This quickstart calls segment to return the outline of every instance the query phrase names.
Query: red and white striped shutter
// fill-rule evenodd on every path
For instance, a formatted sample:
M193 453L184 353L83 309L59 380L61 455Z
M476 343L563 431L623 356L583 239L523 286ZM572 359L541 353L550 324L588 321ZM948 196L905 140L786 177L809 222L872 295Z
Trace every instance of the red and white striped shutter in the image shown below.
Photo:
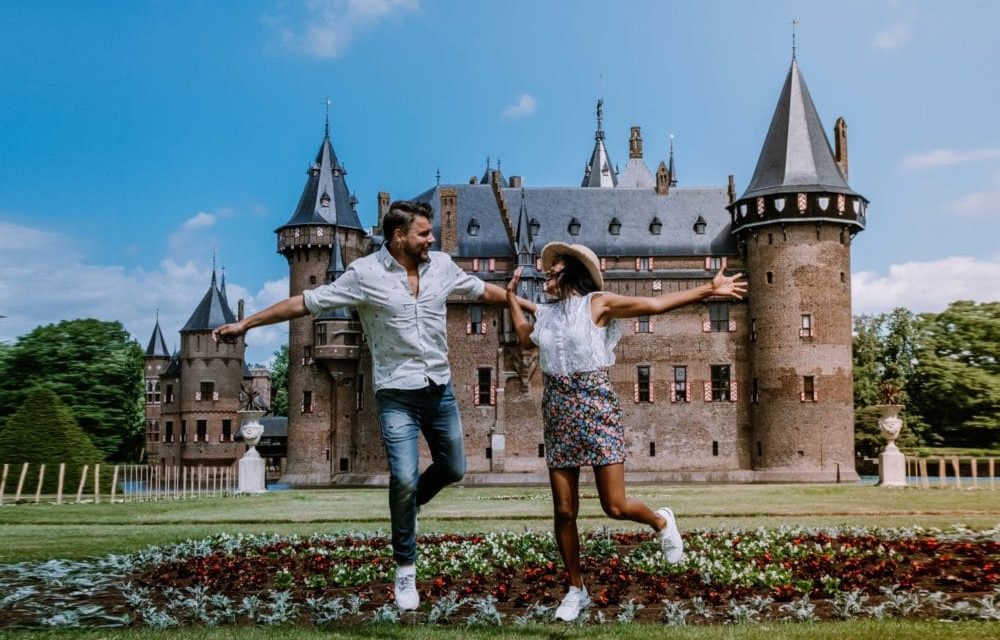
M606 270L606 258L601 257L603 258L600 258L600 269L602 272Z
M640 270L640 258L636 257L638 258L635 258L635 270L638 271Z
M703 396L705 402L712 402L712 385L711 381L703 381Z
M738 385L737 381L730 381L730 402L738 402Z
M727 268L727 257L722 257L721 261L721 265L723 269Z
M648 257L648 267L650 271L654 271L654 259L652 256Z
M704 269L706 270L710 270L711 266L711 257L707 256L706 256L704 260Z
M481 318L480 327L480 334L485 336L486 332L486 325L487 325L485 316L484 314Z
M652 371L650 376L649 393L649 402L654 404L655 400L655 385L652 379Z
M639 402L639 383L635 381L634 386L634 402L637 403Z
M637 319L635 320L634 321L634 333L639 333L639 320Z
M731 332L735 332L737 328L736 321L731 319L728 323L728 331Z
M495 407L496 403L496 382L491 383L490 392L490 405Z
M677 397L675 383L671 382L669 385L670 393L670 402L677 402Z
M474 400L474 406L479 406L480 402L479 385L475 384L473 387Z
M472 261L472 269L475 273L479 271L479 259L475 257Z
M541 258L536 258L535 265L536 270L541 271L542 271L543 267L542 266L542 262Z
M495 258L489 258L488 266L489 272L494 272L496 268L496 262Z
M685 402L690 402L691 400L691 386L690 382L686 382L685 385Z
M711 321L709 320L705 320L702 324L702 331L705 332L711 332Z
M470 335L472 332L472 324L470 319L468 322L467 320L466 331L467 335Z
M649 321L649 329L650 333L655 333L655 316L650 316Z
M815 386L815 383L814 385L813 396L813 400L814 402L818 402L818 391Z
M801 391L803 392L800 392L800 401L804 401L803 402L806 400L806 396L805 391Z

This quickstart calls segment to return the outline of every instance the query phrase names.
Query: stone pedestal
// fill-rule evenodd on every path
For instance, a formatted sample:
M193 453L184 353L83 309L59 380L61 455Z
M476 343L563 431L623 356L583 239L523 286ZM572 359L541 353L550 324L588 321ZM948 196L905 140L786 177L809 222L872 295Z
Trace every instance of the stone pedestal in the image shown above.
M238 489L240 493L261 493L266 491L265 484L265 465L264 461L260 456L255 447L251 447L239 462L239 478Z
M902 487L907 486L905 458L904 454L893 444L889 444L879 458L879 486Z

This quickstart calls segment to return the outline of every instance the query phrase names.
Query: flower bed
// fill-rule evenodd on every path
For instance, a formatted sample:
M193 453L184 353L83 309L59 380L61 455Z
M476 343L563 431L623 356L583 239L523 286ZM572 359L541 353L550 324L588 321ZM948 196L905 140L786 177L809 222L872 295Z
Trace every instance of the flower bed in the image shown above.
M586 535L582 545L584 578L594 602L580 622L643 622L673 624L892 617L1000 620L1000 527L976 533L959 527L948 531L796 528L693 532L685 534L686 558L679 565L666 565L651 534L605 531ZM84 562L55 561L0 566L0 627L46 627L315 624L320 625L399 621L399 615L392 602L393 563L388 539L381 535L358 534L304 538L275 536L223 536ZM435 535L419 537L418 585L423 603L419 612L405 615L406 621L463 624L522 624L548 621L564 590L564 578L552 535L505 532L479 535Z

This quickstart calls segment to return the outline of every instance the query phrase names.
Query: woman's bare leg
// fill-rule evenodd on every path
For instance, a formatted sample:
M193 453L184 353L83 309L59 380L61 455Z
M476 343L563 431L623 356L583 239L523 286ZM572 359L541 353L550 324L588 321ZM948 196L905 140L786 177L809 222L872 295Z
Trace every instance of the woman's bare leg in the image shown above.
M618 463L593 468L602 507L605 513L611 518L629 520L651 526L654 530L659 531L668 524L663 518L650 509L643 503L635 499L627 497L625 493L624 463Z
M579 508L579 467L574 468L549 469L549 477L553 500L555 538L563 560L564 565L569 575L570 586L583 587L580 565L579 539L577 520Z

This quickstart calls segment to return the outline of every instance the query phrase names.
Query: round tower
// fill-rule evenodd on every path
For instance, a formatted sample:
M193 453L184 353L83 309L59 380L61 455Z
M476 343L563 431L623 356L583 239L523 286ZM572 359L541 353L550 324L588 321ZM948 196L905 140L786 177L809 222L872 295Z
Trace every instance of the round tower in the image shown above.
M846 127L838 121L838 153L835 158L794 57L780 97L751 182L745 193L730 205L732 229L746 258L748 285L750 396L752 424L751 458L757 481L857 481L854 465L854 432L850 247L854 234L864 229L868 200L851 189L846 180Z
M342 434L350 432L354 421L352 400L357 379L358 344L350 351L331 353L330 344L339 340L352 341L341 334L348 328L330 325L345 320L335 313L335 318L315 318L308 316L289 321L288 413L288 459L282 481L295 485L330 484L333 475L344 466L342 460L349 457L349 444ZM288 222L277 229L277 249L289 263L289 293L292 297L331 281L331 270L343 272L343 265L364 253L366 236L356 212L357 201L347 188L344 169L333 150L328 127L315 160L307 170L307 181L296 210Z

